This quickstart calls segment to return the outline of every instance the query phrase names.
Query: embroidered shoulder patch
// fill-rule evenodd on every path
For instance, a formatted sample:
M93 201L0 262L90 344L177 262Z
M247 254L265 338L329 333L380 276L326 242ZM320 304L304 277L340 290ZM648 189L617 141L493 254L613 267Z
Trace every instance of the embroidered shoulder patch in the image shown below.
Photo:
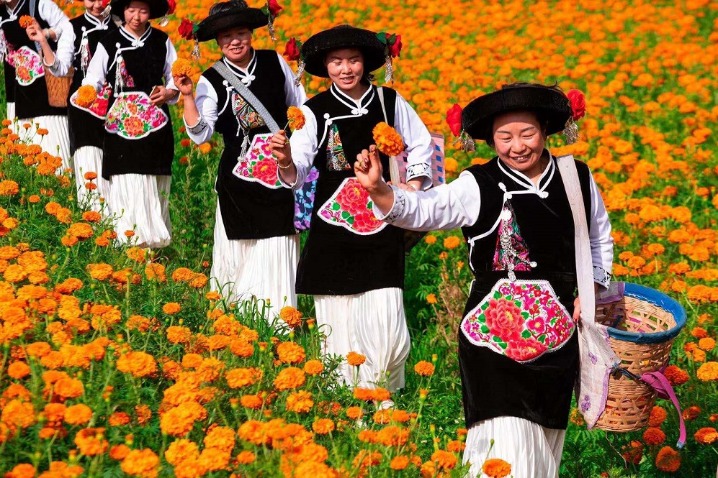
M232 90L232 105L233 111L242 129L247 130L261 127L265 125L264 120L244 98L236 92Z
M352 169L347 160L344 151L338 128L336 124L332 124L331 127L327 144L327 169L330 171L339 171Z
M497 240L492 269L495 271L508 270L510 279L515 271L527 271L536 266L530 262L529 251L521 234L511 203L507 201L502 210L498 230Z

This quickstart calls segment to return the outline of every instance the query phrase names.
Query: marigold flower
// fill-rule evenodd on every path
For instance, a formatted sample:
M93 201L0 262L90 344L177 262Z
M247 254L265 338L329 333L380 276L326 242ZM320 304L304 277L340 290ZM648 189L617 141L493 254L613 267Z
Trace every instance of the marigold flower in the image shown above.
M123 472L133 476L138 476L142 478L155 478L159 471L159 467L160 463L159 458L152 450L146 448L139 450L131 450L123 460L120 466Z
M322 362L318 360L314 359L306 362L303 368L304 372L308 375L315 376L320 374L324 371L324 366Z
M124 412L115 412L108 417L108 422L110 426L121 426L129 424L131 420L130 416Z
M182 438L176 440L171 443L165 452L164 456L168 463L174 466L179 466L184 462L193 462L198 460L200 454L197 444L187 439Z
M646 444L650 446L654 446L659 445L665 442L666 436L664 432L659 428L651 426L646 429L643 434L643 439Z
M453 236L453 235L444 239L444 240L443 244L446 249L454 249L460 245L462 241L458 236Z
M694 405L687 408L683 410L682 415L684 419L685 420L690 421L695 419L699 416L701 412L701 408L699 407Z
M674 365L670 365L665 369L664 374L671 384L675 386L680 385L685 383L689 380L689 376L687 372Z
M123 444L119 444L111 447L109 453L109 457L117 461L123 460L127 456L131 450L127 445Z
M240 403L243 407L256 410L261 408L264 402L260 396L256 395L243 395L240 399Z
M19 187L18 183L12 180L4 180L0 182L0 196L13 196L19 193Z
M157 372L157 365L153 356L144 352L138 351L133 351L125 354L121 355L116 364L118 370L124 373L128 373L139 378L150 376Z
M658 427L665 421L667 417L667 413L665 409L659 406L654 406L650 412L649 421L649 427Z
M77 93L75 100L77 105L84 108L88 108L96 101L97 97L97 92L94 86L88 85L83 85L78 88ZM92 180L86 176L85 176L85 179Z
M485 461L482 466L482 472L487 475L491 478L503 478L507 476L511 473L511 465L507 462L499 458L490 458Z
M402 455L393 458L390 463L390 467L392 470L399 471L404 469L408 466L409 462L409 457Z
M7 375L14 379L21 379L26 377L30 375L31 371L30 367L24 362L19 361L15 361L10 364L7 369Z
M715 428L711 427L706 427L698 429L694 435L695 440L699 443L704 445L711 444L718 441L718 432Z
M171 326L166 329L166 335L169 342L174 344L183 343L189 343L192 335L191 331L188 327L180 326Z
M267 434L266 424L255 420L249 420L240 425L238 432L238 436L243 440L254 444L260 446L268 444L271 439Z
M294 328L301 325L302 313L297 309L290 306L286 306L281 308L279 316L288 326Z
M352 351L350 351L347 355L347 363L351 366L359 366L366 362L366 356L362 354Z
M178 58L172 65L171 70L172 75L179 77L186 76L190 76L192 72L192 63L188 60L182 58Z
M399 155L405 148L404 142L400 134L395 129L384 122L380 122L374 127L372 132L374 141L379 151L390 157Z
M294 389L302 386L305 382L305 374L301 369L294 367L288 367L288 368L281 370L274 380L273 384L277 390L283 390Z
M706 351L710 351L715 347L716 343L715 339L708 337L703 338L699 339L698 343L698 347L703 350Z
M75 437L74 442L82 454L86 456L93 456L103 454L107 449L109 444L104 438L104 428L87 428L78 431Z
M418 375L423 376L432 376L435 370L435 368L433 364L429 362L425 361L420 361L414 366L414 370Z
M287 111L288 123L289 127L292 131L296 131L301 129L304 127L306 120L304 115L300 108L294 106L290 106Z
M84 385L80 380L71 378L61 378L53 385L53 392L60 397L64 399L76 398L84 394Z
M718 380L718 362L709 361L702 364L698 369L696 373L697 378L702 381L713 381Z
M197 402L190 401L179 405L167 411L161 415L160 422L160 428L162 432L168 435L179 437L187 435L192 429L196 421L205 419L207 413L205 408Z
M257 368L236 368L226 372L225 377L227 384L230 388L235 389L253 385L263 377L263 373L261 369Z
M250 451L243 451L238 453L235 459L236 463L240 465L245 465L250 464L254 462L256 458L254 453Z
M622 450L623 452L621 456L629 463L635 465L639 464L642 458L644 445L639 441L634 440L625 445Z
M77 404L68 407L65 409L63 418L65 422L70 425L81 425L89 422L92 417L93 413L91 408L84 404Z
M18 22L21 28L25 29L27 28L35 22L33 21L35 21L33 17L29 15L22 15L19 20Z
M283 363L290 364L297 364L302 362L307 357L303 347L293 342L283 342L278 345L276 349L279 360Z
M175 302L170 302L163 305L162 309L165 314L172 315L177 314L181 309L181 305Z
M28 428L34 424L36 415L32 403L17 399L14 399L5 404L0 415L0 421L9 427L11 430Z
M325 418L321 418L315 420L312 425L312 428L314 432L320 435L324 435L330 433L335 430L335 425L333 420Z
M681 466L681 454L669 446L664 446L658 453L655 460L656 467L660 470L666 472L676 472Z

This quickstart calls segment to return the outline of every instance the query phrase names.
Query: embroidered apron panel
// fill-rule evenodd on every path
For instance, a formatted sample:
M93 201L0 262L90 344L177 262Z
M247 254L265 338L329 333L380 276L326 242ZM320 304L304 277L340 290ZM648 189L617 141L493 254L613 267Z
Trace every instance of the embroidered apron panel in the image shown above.
M34 50L26 46L22 47L9 53L8 56L8 63L15 68L16 79L19 85L23 86L27 86L31 84L39 78L44 77L44 68L41 56Z
M105 126L106 131L126 139L135 140L143 138L160 129L168 123L168 117L162 109L152 104L147 94L143 92L118 93L107 115Z
M105 119L108 109L109 103L109 99L111 95L112 89L108 84L105 84L100 92L96 97L93 103L88 107L79 106L76 101L78 92L76 91L70 96L70 104L76 108L91 114L100 119Z
M263 186L272 189L277 189L282 188L282 184L278 178L278 168L276 160L273 156L270 141L272 133L255 134L248 151L244 157L239 157L237 165L233 168L233 174L237 177L244 180L252 182L257 182Z
M460 327L463 334L473 344L480 347L486 347L519 363L531 362L542 355L559 349L568 341L575 331L575 323L564 306L559 302L549 282L544 280L523 280L511 281L507 279L500 279L493 287L489 294L463 318Z
M342 227L358 235L369 235L377 233L388 225L383 221L377 219L372 212L372 202L368 192L360 184L356 178L346 178L340 185L332 196L322 205L317 214L324 221L332 225Z
M232 107L238 122L242 129L246 132L253 129L265 126L265 121L243 97L233 90L231 94Z

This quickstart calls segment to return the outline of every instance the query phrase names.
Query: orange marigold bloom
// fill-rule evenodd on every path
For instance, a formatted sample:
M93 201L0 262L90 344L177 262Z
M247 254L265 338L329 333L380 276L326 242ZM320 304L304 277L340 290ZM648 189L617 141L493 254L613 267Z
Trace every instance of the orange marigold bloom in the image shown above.
M691 331L691 335L694 337L699 339L704 338L708 336L707 330L701 327L694 327Z
M705 427L700 429L693 435L696 441L701 444L711 444L718 441L718 432L715 428L711 427Z
M206 409L196 402L190 401L175 407L162 414L160 420L160 427L163 433L173 436L185 436L191 431L196 421L205 419L207 414Z
M390 469L397 471L405 469L409 463L409 457L402 455L393 458L390 463Z
M10 364L7 369L7 375L14 379L21 379L26 377L30 375L31 371L30 367L24 362L19 361L15 361Z
M405 148L404 142L400 134L391 126L384 122L380 122L372 130L374 140L378 150L388 156L396 156L403 152Z
M124 373L128 373L139 378L154 375L157 371L157 365L153 356L144 352L138 351L133 351L122 355L118 360L116 366L118 370Z
M507 462L499 458L491 458L486 460L482 466L482 472L487 475L491 478L503 478L507 476L511 473L511 465Z
M225 372L225 378L229 387L235 389L253 385L263 377L263 371L258 368L236 368Z
M429 362L425 361L420 361L414 366L414 370L418 375L423 376L430 376L434 374L435 368L433 364Z
M659 406L654 406L650 412L649 421L649 427L658 427L665 421L667 417L667 413L665 409Z
M710 351L715 347L716 343L715 339L708 337L703 338L699 339L698 343L698 347L703 350L706 351Z
M78 431L75 437L74 442L84 456L93 456L102 454L108 449L108 443L104 438L104 428L88 428Z
M432 454L431 458L437 465L441 469L446 469L444 470L453 469L457 465L458 461L457 456L453 453L442 450L437 450Z
M306 119L301 109L295 106L290 106L287 111L288 122L289 128L293 131L299 130L303 128L305 124Z
M335 430L335 425L333 420L325 418L321 418L315 420L312 425L312 428L314 432L320 435L324 435L330 433Z
M654 446L659 445L665 442L666 436L664 432L660 428L652 427L648 427L643 434L643 439L646 444L650 446Z
M684 419L690 421L695 419L699 416L701 412L701 408L697 406L694 405L687 408L683 410L682 415Z
M290 306L286 306L281 308L279 316L288 326L294 328L301 325L302 313L297 309Z
M294 389L302 386L305 382L305 374L301 369L294 367L288 367L288 368L281 370L273 382L276 389L281 390Z
M4 405L0 416L0 420L12 430L26 428L32 426L35 422L35 411L32 404L23 400L13 399Z
M271 439L268 435L267 432L266 424L255 420L249 420L240 425L238 432L238 436L243 440L254 444L260 446L268 444Z
M175 302L170 302L163 305L162 309L165 314L172 315L177 314L181 309L181 305Z
M84 385L80 380L71 378L61 378L54 383L53 392L60 397L64 399L75 398L82 396L84 393Z
M681 454L669 446L664 446L658 453L655 460L656 467L660 470L666 472L675 472L681 467Z
M86 108L90 107L94 103L97 98L97 92L94 86L88 85L84 85L77 89L77 94L75 100L78 106Z
M33 465L29 464L20 464L15 466L12 470L4 475L5 478L34 478L36 475L36 471Z
M53 461L50 465L49 470L39 475L38 478L55 478L59 477L66 478L74 478L79 477L83 474L84 470L80 465L70 465L64 462Z
M235 462L240 465L244 465L253 463L256 458L254 453L250 451L243 451L239 453L235 458Z
M699 368L696 373L697 378L702 381L713 381L718 380L718 362L709 361L702 364Z
M143 404L135 406L134 408L138 424L143 425L149 421L152 416L152 412L149 406Z
M108 417L108 422L110 426L121 426L129 424L131 420L130 416L124 412L115 412Z
M279 360L283 363L290 364L297 364L301 362L306 358L306 354L304 348L300 345L293 342L283 342L278 345L276 349Z
M314 404L311 393L306 391L297 391L299 392L294 392L289 395L286 400L286 409L293 412L300 413L306 413L310 411Z
M689 380L689 376L687 372L678 367L674 365L670 365L665 369L664 374L669 381L673 385L680 385L685 383Z
M352 351L350 351L347 355L347 363L351 366L359 366L366 362L366 356L362 354Z
M121 464L122 471L130 475L145 478L155 478L159 471L160 462L158 456L151 450L146 448L139 450L131 450L124 459Z
M186 461L193 462L199 458L199 450L197 444L187 439L181 438L183 439L178 439L171 443L165 452L164 456L168 463L175 466L179 466Z
M363 411L360 407L354 406L346 408L346 413L347 417L353 420L357 420L363 416Z
M336 478L340 475L333 469L324 463L313 461L303 461L297 465L292 476L300 477L301 476L319 478Z
M460 245L462 241L459 237L453 235L446 238L445 238L443 243L445 248L448 249L454 249Z
M109 457L117 461L123 460L131 450L127 445L123 444L119 444L111 447L109 453Z
M304 372L309 375L313 376L318 375L322 373L324 369L323 363L318 360L310 360L305 363L303 368Z
M19 193L19 187L18 183L12 180L4 180L0 182L0 196L13 196Z
M98 280L103 281L110 277L114 269L109 264L99 263L97 264L88 264L87 269L88 272L92 278Z
M92 409L88 406L84 404L77 404L68 407L65 409L63 418L65 422L70 425L80 425L89 422L92 417L93 413Z
M169 342L174 344L183 343L189 343L191 338L192 334L191 330L187 327L181 326L171 326L166 329L166 335Z
M243 407L256 410L261 408L263 404L263 401L261 397L257 395L253 395L243 395L240 399L240 403Z
M127 249L126 252L127 257L135 262L140 263L145 262L146 258L146 250L139 247L134 246Z
M172 75L179 77L186 76L190 76L192 72L192 64L188 59L179 58L172 64L171 71Z

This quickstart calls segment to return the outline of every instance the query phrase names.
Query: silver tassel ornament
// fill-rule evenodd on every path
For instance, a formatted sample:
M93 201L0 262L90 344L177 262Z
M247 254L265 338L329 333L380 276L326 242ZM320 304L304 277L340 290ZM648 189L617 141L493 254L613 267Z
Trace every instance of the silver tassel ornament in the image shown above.
M125 84L125 77L124 79L125 67L124 60L121 54L117 58L117 62L115 78L115 91L119 93L123 91Z
M578 138L578 126L571 116L567 121L563 133L566 144L573 144L577 142Z
M191 52L191 57L196 60L199 60L201 55L200 54L200 48L199 41L195 38L194 46Z
M393 67L392 60L390 55L386 55L385 74L385 83L393 83Z
M83 35L81 40L80 49L81 65L81 69L83 73L83 76L86 75L87 69L89 65L91 58L91 54L88 36L83 32Z
M462 130L460 134L459 139L461 147L464 152L471 152L475 151L475 142L466 132Z
M275 28L273 23L274 19L273 15L270 12L269 17L268 28L270 36L271 39L276 42L277 41Z
M5 35L3 29L0 28L0 62L4 61L6 56L8 52L8 46Z
M294 79L294 85L298 87L301 83L305 68L305 62L301 59L299 59L297 64L298 68Z

